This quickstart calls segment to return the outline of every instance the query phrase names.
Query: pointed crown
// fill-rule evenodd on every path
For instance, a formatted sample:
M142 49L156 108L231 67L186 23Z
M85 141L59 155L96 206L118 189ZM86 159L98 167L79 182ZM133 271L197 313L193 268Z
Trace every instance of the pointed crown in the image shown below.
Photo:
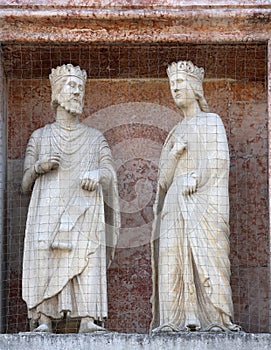
M75 76L81 79L83 81L84 85L87 79L87 74L85 70L80 70L82 69L78 66L74 66L71 64L64 65L65 65L59 66L54 69L53 67L51 73L49 76L50 82L52 87L59 79L60 79L66 76Z
M170 65L168 65L167 72L167 74L169 78L173 75L180 73L185 73L195 79L201 82L203 82L204 76L204 69L196 66L190 61L177 61L179 62L174 62Z

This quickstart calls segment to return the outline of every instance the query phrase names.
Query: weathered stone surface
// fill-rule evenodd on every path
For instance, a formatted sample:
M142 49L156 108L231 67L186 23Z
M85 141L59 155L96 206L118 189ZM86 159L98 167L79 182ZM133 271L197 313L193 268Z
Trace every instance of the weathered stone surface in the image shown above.
M236 0L226 1L217 1L211 5L206 1L194 2L182 1L166 1L162 6L159 0L150 1L146 0L127 1L97 1L94 6L94 1L66 1L60 4L60 1L13 1L1 0L0 5L0 20L1 26L0 41L9 42L13 40L36 42L54 41L61 42L111 42L113 37L114 42L179 42L204 42L267 40L271 37L270 4L265 0L248 2L244 2L240 5Z
M72 350L76 349L85 350L114 350L154 350L160 349L203 350L269 350L271 346L271 334L240 334L236 335L216 334L202 334L198 333L190 334L185 333L181 334L157 335L154 336L148 335L122 334L112 333L110 334L98 334L92 335L86 334L74 335L70 334L62 335L38 335L30 334L8 335L0 335L0 350L59 350Z
M118 103L153 103L175 109L165 84L165 67L171 61L179 59L190 59L206 68L207 78L205 85L206 97L212 109L222 116L228 135L231 153L230 197L231 205L231 243L232 285L236 320L248 331L269 331L269 287L268 198L268 167L267 118L267 40L271 37L270 0L230 1L219 0L211 1L169 0L164 1L156 0L111 1L29 0L0 0L0 39L3 52L4 71L8 78L9 154L10 158L7 193L7 220L5 230L7 237L4 248L4 259L8 260L7 282L3 291L8 300L6 332L27 330L26 308L21 299L21 269L24 223L28 198L22 197L19 184L21 176L20 163L24 153L27 139L33 130L53 120L53 114L49 107L50 101L49 84L46 79L51 67L70 61L88 70L92 81L88 81L85 117ZM118 249L114 263L109 271L109 282L112 288L109 297L110 312L114 320L106 325L110 330L128 332L147 332L150 319L150 250L148 244L134 249ZM154 139L161 148L165 135L159 128L150 127L144 117L133 125L133 116L127 121L111 119L110 115L101 120L99 112L93 122L98 128L105 123L110 123L111 145L120 156L120 136L128 143L127 154L132 154L134 145L145 151ZM151 218L151 201L146 210L126 215L125 224L132 234L128 236L132 243L150 234L150 225L145 230L130 231L146 217L148 225ZM146 175L145 169L151 169L151 163L145 160L142 174L132 171L133 160L124 163L118 170L124 184L135 184ZM129 192L124 186L120 190L123 200L133 200L134 188ZM138 136L143 136L145 142L139 142ZM255 338L264 344L266 338ZM126 235L121 235L122 242L126 240ZM144 45L130 45L136 43Z

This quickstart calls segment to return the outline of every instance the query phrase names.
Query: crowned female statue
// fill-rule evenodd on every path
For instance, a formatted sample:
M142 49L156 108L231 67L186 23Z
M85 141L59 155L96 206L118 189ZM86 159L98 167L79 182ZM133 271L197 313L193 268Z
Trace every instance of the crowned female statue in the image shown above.
M158 186L154 212L155 217L153 226L152 249L153 279L153 317L151 328L154 332L165 331L237 331L241 328L233 323L233 306L230 282L229 239L229 202L228 189L229 167L229 154L226 133L220 117L216 114L209 112L208 105L204 97L202 84L204 76L204 68L199 68L189 61L181 61L171 63L167 70L173 99L185 118L170 131L162 150L159 167Z

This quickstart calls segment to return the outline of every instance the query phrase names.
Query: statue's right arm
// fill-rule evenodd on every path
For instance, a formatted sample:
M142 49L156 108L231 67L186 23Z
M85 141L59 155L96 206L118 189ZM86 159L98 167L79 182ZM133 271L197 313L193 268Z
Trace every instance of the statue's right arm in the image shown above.
M167 191L173 180L174 175L176 167L180 157L185 149L186 147L186 142L178 142L173 145L171 149L166 155L166 159L165 159L160 163L159 176L159 185L163 190Z
M24 173L22 183L22 191L25 193L29 192L32 188L35 181L38 177L58 168L60 163L60 154L55 152L51 154L43 155L40 160L39 147L38 143L40 139L40 134L38 133L35 137L32 135L28 143L26 153L24 165ZM34 133L36 134L39 130Z
M24 171L22 183L22 190L25 194L26 193L30 192L36 179L36 178L40 175L36 172L35 165L38 159L38 152L36 143L35 138L31 136L27 146L25 159L24 164Z
M169 152L168 155L167 159L160 164L158 182L160 188L166 191L167 191L173 179L176 167L178 161L176 157L175 157L173 153Z

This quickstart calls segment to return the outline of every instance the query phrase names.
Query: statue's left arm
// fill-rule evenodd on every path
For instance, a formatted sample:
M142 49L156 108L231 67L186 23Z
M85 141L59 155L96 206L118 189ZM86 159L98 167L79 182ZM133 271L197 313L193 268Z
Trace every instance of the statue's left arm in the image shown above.
M114 168L113 161L110 149L105 139L103 139L100 144L98 162L98 168L94 170L87 171L81 180L81 186L84 190L93 191L97 189L100 184L104 192L107 192L107 189L111 182L114 178L115 172Z
M103 190L107 190L107 189L111 182L114 178L115 173L113 161L110 149L105 139L102 143L99 165L99 173L100 171L99 178L100 183L102 186Z
M196 181L196 188L195 192L199 190L209 193L217 192L217 196L223 196L227 197L229 170L229 154L227 138L225 129L221 119L217 114L211 114L206 117L210 120L209 126L206 122L205 128L201 127L199 130L200 139L197 166L192 173Z
M198 182L199 186L206 186L214 187L224 179L226 184L228 183L229 169L229 153L227 137L225 129L221 119L217 114L211 114L212 121L212 125L206 131L206 142L204 148L206 149L205 156L201 159L199 172L198 175Z
M99 165L99 182L101 186L103 191L104 207L105 212L106 232L107 258L107 267L109 267L111 263L114 258L115 250L117 243L119 234L119 230L121 225L120 212L118 190L117 177L111 152L106 140L103 140L101 146Z

